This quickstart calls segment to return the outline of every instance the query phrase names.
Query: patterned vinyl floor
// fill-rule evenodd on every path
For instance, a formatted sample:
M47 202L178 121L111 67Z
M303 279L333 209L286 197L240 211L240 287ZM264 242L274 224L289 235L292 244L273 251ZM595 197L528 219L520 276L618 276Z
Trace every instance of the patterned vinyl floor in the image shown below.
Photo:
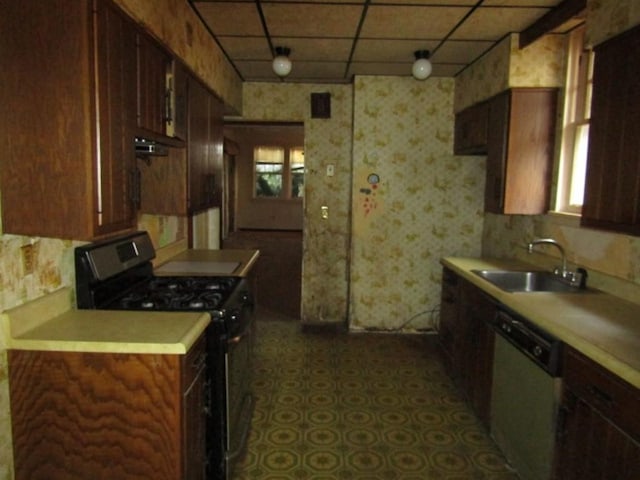
M453 387L439 362L435 343L420 335L302 333L297 321L259 321L255 373L253 382L256 405L246 454L235 470L234 480L254 479L267 480L365 480L474 480L518 480L498 449Z

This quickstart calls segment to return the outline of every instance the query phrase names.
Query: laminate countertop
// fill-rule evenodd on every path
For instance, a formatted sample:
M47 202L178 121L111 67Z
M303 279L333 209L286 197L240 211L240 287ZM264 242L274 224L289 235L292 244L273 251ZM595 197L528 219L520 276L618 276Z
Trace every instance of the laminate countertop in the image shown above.
M519 262L493 259L475 258L445 257L440 263L481 289L500 303L524 317L609 370L635 387L640 389L640 304L633 303L598 290L592 289L577 293L553 293L549 292L519 293L506 292L472 272L472 270L491 270L514 269L536 270L536 268Z
M198 249L190 249L181 252L169 258L156 266L154 273L158 275L190 275L231 276L246 277L249 273L259 257L259 250L227 249L218 250Z
M168 354L185 354L205 330L211 319L209 314L204 312L156 312L93 310L79 310L71 307L71 290L66 287L58 291L4 312L0 315L7 342L7 349L115 353Z

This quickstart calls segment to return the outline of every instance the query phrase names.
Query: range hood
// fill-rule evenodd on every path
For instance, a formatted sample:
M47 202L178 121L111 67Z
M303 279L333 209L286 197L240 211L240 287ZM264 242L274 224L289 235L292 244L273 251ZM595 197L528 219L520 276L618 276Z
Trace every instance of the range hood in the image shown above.
M169 152L168 146L158 143L154 141L139 137L136 137L134 140L135 151L137 155L146 156L167 156Z

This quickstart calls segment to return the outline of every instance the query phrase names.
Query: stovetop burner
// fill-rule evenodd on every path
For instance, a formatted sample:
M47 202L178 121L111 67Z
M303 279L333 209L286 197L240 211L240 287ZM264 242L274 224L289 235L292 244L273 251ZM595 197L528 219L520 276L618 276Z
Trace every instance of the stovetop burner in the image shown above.
M240 279L232 277L153 277L149 281L137 286L112 302L105 308L133 310L196 311L209 311L221 308L237 284Z

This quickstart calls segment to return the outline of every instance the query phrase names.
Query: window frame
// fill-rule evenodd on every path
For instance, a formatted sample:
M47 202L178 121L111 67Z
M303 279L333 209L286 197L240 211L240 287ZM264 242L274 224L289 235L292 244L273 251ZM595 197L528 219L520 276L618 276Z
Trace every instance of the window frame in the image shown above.
M303 145L294 145L272 144L256 144L253 148L253 199L271 201L277 200L282 201L302 201L303 195L296 196L292 196L293 187L292 183L293 177L293 173L291 167L291 163L292 151L297 150L302 151L303 158L305 149ZM257 188L257 179L258 179L256 151L261 148L282 149L284 157L282 171L282 187L278 196L266 196L258 195ZM302 191L304 195L304 175L306 173L306 165L303 173Z
M586 29L584 23L569 34L567 70L565 89L564 109L561 147L558 174L555 211L561 213L580 215L582 210L582 204L574 201L572 191L580 190L579 196L583 195L584 191L588 145L588 132L590 121L591 98L593 83L593 67L594 55L593 50L586 45ZM580 148L584 149L582 158L576 157L576 150Z

